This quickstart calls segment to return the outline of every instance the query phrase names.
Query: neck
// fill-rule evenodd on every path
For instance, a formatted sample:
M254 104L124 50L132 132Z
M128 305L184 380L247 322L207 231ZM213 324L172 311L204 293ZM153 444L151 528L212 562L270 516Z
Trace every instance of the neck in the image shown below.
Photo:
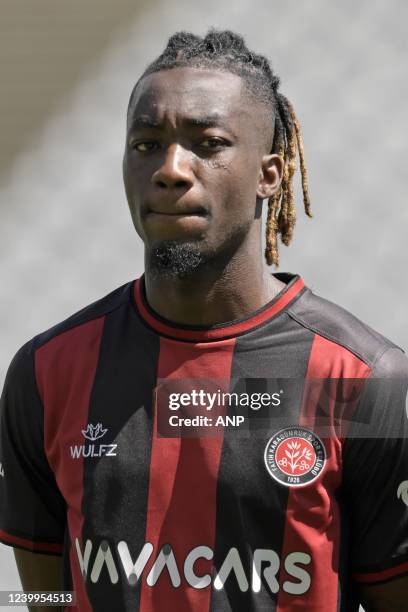
M253 252L251 257L245 254L231 258L220 270L210 263L204 265L188 278L161 279L150 273L149 268L145 269L145 282L147 302L156 313L170 321L183 325L201 325L208 326L246 317L269 302L284 288L285 284L276 278L264 267L262 257L254 257Z

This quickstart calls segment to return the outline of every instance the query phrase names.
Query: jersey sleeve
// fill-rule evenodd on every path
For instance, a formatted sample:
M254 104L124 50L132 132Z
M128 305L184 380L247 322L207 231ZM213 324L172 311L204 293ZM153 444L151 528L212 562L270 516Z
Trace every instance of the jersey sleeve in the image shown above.
M385 351L373 368L370 377L366 383L343 449L343 483L351 537L350 557L354 581L362 583L384 582L408 572L408 423L407 416L408 358L400 349L392 348Z
M31 342L23 346L14 357L8 370L0 402L0 541L5 544L36 552L55 554L62 554L64 536L66 521L66 503L59 490L47 459L44 448L44 430L43 407L37 389L34 368L34 352Z

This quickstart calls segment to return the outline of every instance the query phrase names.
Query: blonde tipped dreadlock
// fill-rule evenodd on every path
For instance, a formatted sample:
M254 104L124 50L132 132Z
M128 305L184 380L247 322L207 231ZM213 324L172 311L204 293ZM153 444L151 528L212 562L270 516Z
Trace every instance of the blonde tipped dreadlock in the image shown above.
M280 233L282 242L288 247L291 241L296 220L296 212L293 185L293 177L296 170L296 154L299 153L305 214L312 218L308 188L307 170L304 158L304 150L299 121L289 100L281 94L277 92L277 110L275 119L276 143L274 149L284 161L283 178L279 190L268 200L268 211L266 231L266 242L265 257L268 265L279 265L278 239Z
M228 30L220 31L211 29L204 38L188 32L179 32L171 36L163 53L147 67L141 78L154 72L185 66L226 70L240 76L245 82L250 93L271 109L274 122L274 138L271 152L279 154L284 162L283 177L279 190L269 199L266 230L266 242L265 257L268 265L279 265L278 238L279 233L283 243L288 246L292 239L296 218L293 179L296 168L296 155L299 154L305 214L312 217L308 192L308 181L300 125L291 103L278 90L280 79L273 73L268 59L249 50L241 36ZM130 98L128 111L132 103L137 82Z

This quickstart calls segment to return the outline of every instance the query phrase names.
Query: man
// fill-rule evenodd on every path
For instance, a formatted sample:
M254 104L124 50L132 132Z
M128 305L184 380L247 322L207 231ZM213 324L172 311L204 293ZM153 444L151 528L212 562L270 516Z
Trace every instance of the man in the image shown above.
M290 242L295 220L292 180L297 149L300 157L305 210L310 215L306 171L299 125L290 102L279 92L279 82L266 59L249 51L241 37L229 32L210 31L204 39L185 32L172 36L163 54L148 67L132 92L128 110L126 146L123 165L125 188L134 225L145 246L145 274L25 344L9 368L2 399L0 538L14 548L24 588L75 590L77 610L204 611L261 611L266 610L355 611L362 602L367 611L405 610L408 606L408 483L405 400L408 378L408 361L401 349L339 307L314 295L296 274L268 274L261 258L261 215L264 199L268 200L266 263L278 264L278 234L286 245Z

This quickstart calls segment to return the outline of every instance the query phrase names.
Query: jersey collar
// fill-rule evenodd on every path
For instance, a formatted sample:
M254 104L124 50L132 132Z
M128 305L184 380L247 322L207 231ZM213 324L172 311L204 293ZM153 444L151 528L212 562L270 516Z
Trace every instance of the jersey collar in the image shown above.
M145 323L159 334L165 336L181 340L192 341L214 341L239 336L263 324L284 310L305 288L304 282L299 275L288 273L274 273L273 276L285 283L285 287L268 303L244 318L209 326L191 325L180 325L163 318L151 308L146 299L144 275L134 281L133 293L135 305L138 313Z

